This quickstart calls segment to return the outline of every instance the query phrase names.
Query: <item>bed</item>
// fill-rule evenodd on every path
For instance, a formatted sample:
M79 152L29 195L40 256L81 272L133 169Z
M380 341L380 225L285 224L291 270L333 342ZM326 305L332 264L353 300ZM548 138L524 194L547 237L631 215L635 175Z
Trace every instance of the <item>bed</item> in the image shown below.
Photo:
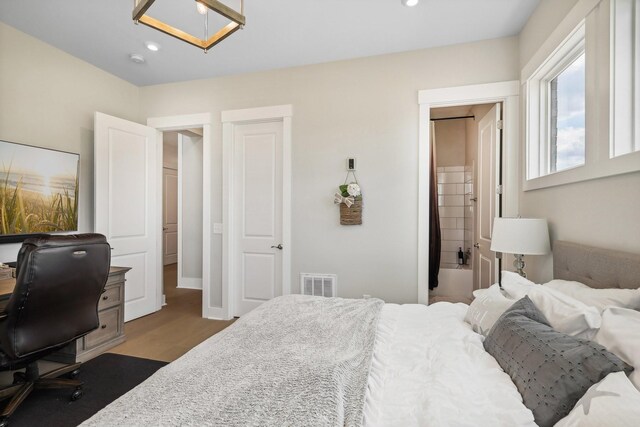
M270 425L421 426L535 426L533 412L527 408L513 380L484 348L484 336L475 332L465 320L469 305L440 302L430 306L385 304L378 300L349 300L298 296L283 297L262 306L169 365L86 421L85 426L126 425ZM640 288L640 255L605 250L559 241L554 244L554 278L580 282L594 288Z

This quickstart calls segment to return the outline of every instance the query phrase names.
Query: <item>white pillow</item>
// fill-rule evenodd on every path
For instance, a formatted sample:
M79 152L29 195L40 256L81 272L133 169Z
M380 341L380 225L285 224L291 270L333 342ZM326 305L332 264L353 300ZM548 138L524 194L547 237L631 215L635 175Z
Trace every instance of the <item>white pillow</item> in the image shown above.
M576 337L592 340L601 324L601 316L599 310L561 293L550 288L546 288L538 285L529 292L528 296L536 306L545 316L554 330Z
M475 299L471 304L468 309L464 320L472 326L473 331L486 337L490 330L501 315L517 301L507 298L500 289L498 285L495 284L487 289L478 290L474 292Z
M639 391L640 389L640 312L633 310L621 308L609 308L604 311L602 315L602 324L600 329L596 335L594 340L629 364L634 366L634 370L629 378Z
M572 297L590 306L596 307L602 312L608 307L617 307L628 308L636 310L640 309L640 289L599 289L591 288L584 284L579 282L560 280L556 279L545 284L544 286L554 289Z
M503 271L502 276L502 285L509 297L518 300L527 295L544 315L555 330L569 335L592 340L601 323L600 311L593 307L590 307L576 299L550 287L544 287L528 280L513 272Z
M478 289L473 291L472 294L474 298L474 299L479 297L484 294L488 291L488 288L484 289Z
M640 393L629 381L624 372L616 372L608 375L601 381L591 386L568 415L555 424L555 427L635 427L640 424Z
M502 271L502 279L501 281L503 289L513 298L517 300L522 298L527 295L530 290L537 286L535 283L525 278L514 272L508 271Z

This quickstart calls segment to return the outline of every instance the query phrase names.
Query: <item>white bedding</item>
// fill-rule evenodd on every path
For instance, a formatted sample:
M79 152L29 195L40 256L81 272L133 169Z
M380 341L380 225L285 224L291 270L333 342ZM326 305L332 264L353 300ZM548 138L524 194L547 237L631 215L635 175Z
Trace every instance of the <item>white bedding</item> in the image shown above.
M472 331L470 326L463 320L468 306L464 304L437 303L430 306L386 304L383 308L378 327L364 410L364 423L365 427L420 426L510 426L535 426L532 413L523 405L521 397L508 375L502 371L496 360L485 351L482 344L482 336Z

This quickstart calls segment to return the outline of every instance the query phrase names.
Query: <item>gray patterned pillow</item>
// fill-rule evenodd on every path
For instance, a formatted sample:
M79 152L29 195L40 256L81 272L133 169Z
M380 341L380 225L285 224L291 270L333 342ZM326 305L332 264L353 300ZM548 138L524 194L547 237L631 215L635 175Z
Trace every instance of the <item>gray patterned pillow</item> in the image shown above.
M624 371L628 374L634 369L603 347L593 342L573 337L553 330L546 319L529 298L525 296L504 313L491 330L484 343L485 349L495 358L506 373L510 376L523 398L524 403L533 413L536 422L540 427L552 426L568 414L578 401L592 385L600 381L611 372Z

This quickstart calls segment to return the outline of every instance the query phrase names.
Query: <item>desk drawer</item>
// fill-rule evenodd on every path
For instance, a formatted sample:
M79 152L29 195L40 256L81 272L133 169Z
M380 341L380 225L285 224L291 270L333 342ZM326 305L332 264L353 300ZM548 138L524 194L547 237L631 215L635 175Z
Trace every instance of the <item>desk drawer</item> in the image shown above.
M117 306L101 312L99 314L100 325L98 329L92 332L84 337L84 349L86 350L94 347L114 338L120 334L120 321L119 323L121 306Z
M122 284L118 284L118 285L107 287L101 296L99 301L98 310L101 311L112 306L121 304L122 298Z
M106 284L106 286L109 286L115 283L122 282L126 281L125 280L125 276L124 272L120 272L116 273L111 273L108 277Z

